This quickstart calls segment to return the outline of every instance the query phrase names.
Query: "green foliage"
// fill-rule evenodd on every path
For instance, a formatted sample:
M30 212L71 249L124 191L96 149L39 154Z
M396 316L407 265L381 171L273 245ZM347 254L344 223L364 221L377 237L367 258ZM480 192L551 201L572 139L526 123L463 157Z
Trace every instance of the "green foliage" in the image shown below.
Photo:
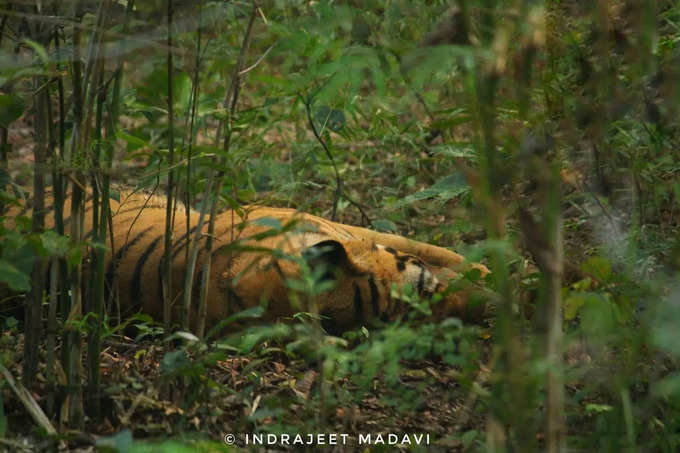
M2 94L0 97L0 126L6 128L21 116L25 108L25 99L19 96L8 94Z
M157 37L165 35L165 2L137 2L126 25L120 13L131 3L115 1L115 14L101 26L89 4L78 19L69 8L57 4L41 26L60 37L60 48L36 32L35 11L22 4L5 17L0 45L0 129L8 130L9 168L0 168L0 197L3 207L15 205L9 176L27 184L34 169L13 156L26 154L21 129L36 123L36 82L43 83L51 99L49 143L55 177L86 174L90 185L104 176L90 153L107 143L115 147L114 181L160 194L167 180L170 129L174 132L179 198L200 209L212 194L206 194L211 174L224 174L220 206L236 208L243 202L291 206L322 215L331 213L337 186L334 166L310 128L305 105L341 176L338 219L458 249L472 261L486 262L493 272L483 280L475 269L450 283L450 291L481 287L493 300L490 325L470 328L453 319L430 321L437 300L421 300L411 288L392 294L411 306L410 316L333 337L322 332L316 301L334 286L323 269L275 250L258 250L300 264L302 274L286 283L299 313L284 325L263 322L264 307L251 308L224 320L203 339L166 331L141 314L112 327L103 319L102 339L120 339L128 326L135 326L137 343L167 349L159 361L159 383L132 380L131 389L177 385L183 409L209 404L223 397L236 398L240 405L232 423L243 432L318 432L337 424L361 431L355 419L331 416L337 410L379 405L399 430L399 416L422 414L431 402L425 391L452 376L439 396L453 406L469 405L460 420L439 426L444 448L546 450L547 385L544 378L554 369L565 385L566 446L587 451L677 451L680 407L678 272L680 268L680 157L678 143L680 5L671 1L554 2L454 2L401 0L356 2L261 1L233 115L225 101L251 11L249 2L196 2L175 12L172 125L168 124L166 51ZM19 217L0 230L0 288L27 292L36 258L63 260L73 271L90 249L52 231L31 234L31 218ZM88 41L103 29L104 88L106 135L70 162L77 109L74 87L75 65L69 60L76 29L81 31L81 70L94 71ZM125 451L213 451L228 447L195 441L144 443L127 430L98 441L98 448ZM558 364L546 355L544 315L551 295L560 297L565 341L557 350ZM305 392L286 384L272 392L265 373L274 363L294 369L299 382L310 369L319 375ZM221 387L216 381L217 363L231 358L249 361L236 372L244 383ZM554 225L564 218L564 257L553 251ZM82 313L67 325L81 335L88 331L93 314ZM265 217L263 238L295 228ZM0 436L13 429L0 405ZM218 253L247 250L238 240ZM115 82L113 68L121 57L123 78ZM15 337L17 325L4 324L7 338ZM562 279L551 289L551 271ZM59 327L70 312L62 306ZM7 350L17 345L4 339Z

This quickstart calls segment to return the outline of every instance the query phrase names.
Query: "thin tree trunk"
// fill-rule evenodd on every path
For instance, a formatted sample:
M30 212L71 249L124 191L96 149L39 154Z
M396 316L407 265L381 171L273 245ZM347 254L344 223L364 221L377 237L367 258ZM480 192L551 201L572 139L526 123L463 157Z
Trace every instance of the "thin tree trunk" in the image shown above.
M565 448L564 436L565 432L563 368L562 359L563 333L562 298L563 254L563 228L560 201L560 183L559 170L555 168L549 190L550 198L544 209L548 218L545 235L551 251L551 262L546 264L542 270L546 284L546 324L545 353L548 369L546 378L547 406L547 434L546 443L548 453L562 453Z
M4 127L0 127L0 172L8 173L8 129ZM0 200L0 216L4 211L4 203ZM4 182L0 187L0 191L4 191L6 187L5 187Z
M68 302L68 291L69 283L66 261L64 257L53 259L50 268L50 287L46 345L47 352L46 367L48 384L52 390L47 393L47 412L52 417L56 410L55 404L57 384L54 374L54 362L55 358L54 349L56 344L57 326L57 312L66 313ZM64 179L62 175L63 156L65 151L65 112L63 82L60 74L57 78L57 88L59 116L59 129L58 134L51 132L50 151L50 157L52 161L52 173L54 229L60 236L64 236L64 222L63 218L64 198ZM55 29L53 38L55 43L58 73L60 73L61 50L58 30ZM57 137L59 153L57 153L55 141Z
M173 66L172 43L173 7L172 0L167 0L167 68L168 90L167 96L168 112L168 132L169 136L168 147L168 177L166 209L163 263L162 281L163 297L163 320L166 334L170 332L172 319L172 267L171 258L172 260L173 206L174 176L174 114L173 107L174 103L173 94Z
M32 216L32 233L37 234L44 232L45 222L45 178L47 170L47 158L49 138L49 124L48 111L49 95L48 86L43 78L36 76L34 80L34 86L37 91L34 97L36 142L34 149L33 211ZM32 275L31 287L25 313L25 337L23 371L23 382L26 387L31 387L34 383L36 375L38 362L38 348L41 335L41 313L46 267L46 261L40 257L36 257L33 268Z
M97 58L99 33L95 33L92 37L89 46L85 70L83 76L80 51L80 31L78 27L74 27L73 33L74 51L72 63L73 79L73 99L74 125L72 134L69 159L72 170L73 187L71 192L70 237L76 243L81 243L83 236L84 211L86 181L83 165L86 160L86 151L89 147L89 132L93 97L90 90L88 95L88 83L92 74L93 60ZM80 426L83 421L82 386L80 379L81 357L81 335L75 323L81 319L83 310L84 281L82 263L79 263L72 269L70 283L71 301L65 325L64 358L64 367L67 378L67 407L66 413L72 426ZM105 3L99 6L97 25L100 30ZM82 0L76 6L76 16L79 20L83 17Z
M192 293L191 289L194 276L198 247L192 247L192 241L190 216L191 206L191 189L190 185L192 164L195 121L196 116L199 92L201 54L202 18L201 14L203 6L201 2L198 7L199 21L197 36L196 55L192 86L190 121L186 178L185 202L186 232L187 243L185 249L185 269L183 298L180 317L182 323L182 327L187 331L190 327L190 308ZM199 216L197 233L202 233L202 226L204 221L205 209L201 209L201 215ZM207 191L211 192L212 181L209 179ZM201 236L197 235L197 241Z
M109 212L109 175L111 160L110 144L102 144L103 116L104 105L106 94L106 87L101 86L103 69L100 63L95 80L99 81L99 92L97 97L96 118L94 136L96 140L94 162L93 203L100 205L98 210L93 209L93 239L98 246L91 252L93 257L91 273L91 289L89 295L89 308L92 313L88 344L88 392L92 417L100 418L101 407L99 383L100 379L99 357L101 350L101 334L104 310L103 311L105 275L105 250ZM104 165L101 165L101 149L103 145L107 148ZM101 182L101 198L97 200L94 188L98 188Z

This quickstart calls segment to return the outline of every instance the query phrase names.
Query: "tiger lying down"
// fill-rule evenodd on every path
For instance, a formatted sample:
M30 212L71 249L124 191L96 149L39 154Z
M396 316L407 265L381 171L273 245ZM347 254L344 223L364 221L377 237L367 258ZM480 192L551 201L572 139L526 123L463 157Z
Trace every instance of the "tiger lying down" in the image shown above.
M371 318L390 320L406 314L410 307L399 295L409 288L425 298L446 290L450 280L459 279L458 271L475 267L485 276L489 271L481 264L466 265L462 256L444 248L362 228L329 221L323 218L289 209L253 206L245 206L240 214L230 210L216 217L211 271L208 288L207 323L213 325L236 313L261 304L267 305L264 316L267 320L285 319L307 308L291 303L291 289L287 282L300 276L299 257L307 257L310 268L324 267L323 278L335 279L334 286L316 298L323 325L328 332L335 333L366 324ZM141 311L161 321L163 306L160 272L163 254L166 210L164 197L141 194L121 193L119 201L111 199L113 247L110 241L106 273L109 289L115 285L123 314L128 315ZM172 257L174 306L179 306L184 279L187 231L184 209L178 209L175 221ZM448 293L433 308L435 317L456 316L465 320L479 320L483 307L470 307L468 290ZM206 254L201 247L197 262L193 301L198 299L200 274ZM198 212L191 210L189 231L192 238L197 228ZM91 201L86 206L84 232L91 231ZM198 309L191 309L190 318L194 326ZM53 221L51 213L47 218L47 227L52 227ZM67 202L64 212L69 213L70 207ZM207 233L207 221L202 230Z

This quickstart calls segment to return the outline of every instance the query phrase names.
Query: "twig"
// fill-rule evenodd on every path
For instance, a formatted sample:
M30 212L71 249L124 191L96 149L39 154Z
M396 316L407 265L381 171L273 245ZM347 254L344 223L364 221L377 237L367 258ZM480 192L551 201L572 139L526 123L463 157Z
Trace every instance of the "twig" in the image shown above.
M8 439L0 438L0 445L3 445L9 447L14 451L20 450L25 451L33 451L33 448Z
M461 432L466 426L470 419L473 407L477 400L480 394L479 390L484 386L490 377L498 359L498 352L493 352L493 354L487 365L480 364L480 368L478 372L475 380L472 385L469 393L459 412L461 413L459 420L453 429L453 432Z
M0 371L10 387L19 399L34 421L50 435L57 435L57 432L39 405L30 393L20 382L16 381L10 372L4 366L0 364Z
M619 230L617 225L613 217L609 211L599 198L595 192L586 184L584 184L589 194L596 202L602 211L609 221L614 231L617 236L619 235Z
M343 193L342 186L342 180L333 156L327 145L318 132L313 120L311 110L311 98L302 99L302 95L299 95L305 106L307 114L308 122L312 131L318 142L319 142L329 158L333 167L336 179L336 188L331 217L331 220L336 221L337 208L339 200Z
M239 77L240 77L246 74L257 67L264 59L273 48L276 44L277 43L274 43L262 54L254 64L238 73Z
M308 121L313 133L323 148L330 160L334 170L336 178L336 186L335 197L333 205L333 210L331 216L331 220L336 220L337 207L340 197L344 197L347 201L358 209L362 216L362 220L364 220L371 226L373 226L372 221L361 204L348 196L343 189L342 180L333 156L327 145L318 132L312 118L311 111L311 102L309 98L304 99L300 93L298 96L301 98L306 108Z

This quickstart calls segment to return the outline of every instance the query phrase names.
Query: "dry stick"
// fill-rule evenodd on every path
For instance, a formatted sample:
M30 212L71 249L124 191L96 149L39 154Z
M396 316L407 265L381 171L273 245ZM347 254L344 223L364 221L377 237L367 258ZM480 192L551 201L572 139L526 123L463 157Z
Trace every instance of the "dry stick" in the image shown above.
M169 140L168 163L170 167L168 174L168 180L165 225L162 282L163 298L163 320L166 334L170 333L171 323L172 285L171 266L172 244L172 232L174 177L174 171L172 167L174 164L174 119L173 78L173 53L168 49L167 54L168 104L168 124ZM170 50L172 47L172 27L173 13L172 0L167 0L167 45ZM168 348L170 343L165 343Z
M241 77L245 75L249 72L253 70L265 59L269 52L273 49L276 44L277 43L273 43L258 59L255 63L247 68L244 69L239 72L239 77Z
M8 439L0 438L0 445L3 445L7 447L12 448L8 451L27 451L29 452L34 451L33 447L31 446L24 445L18 442L13 441Z
M225 94L224 106L229 108L228 122L223 147L223 155L220 159L218 175L211 171L211 178L216 178L216 187L213 198L209 198L211 194L207 194L205 201L212 200L210 208L210 217L205 245L206 258L201 273L201 284L199 294L199 317L197 327L197 335L202 338L205 330L208 290L208 280L211 272L212 246L217 208L224 180L224 172L223 168L226 162L226 156L229 151L232 132L231 123L235 114L241 79L239 74L245 63L246 55L250 45L253 27L259 8L256 0L254 0L252 10L239 54L234 68L229 88ZM203 225L199 224L197 234L201 231ZM219 140L219 127L217 140Z
M0 363L0 372L9 386L16 395L35 422L46 431L48 435L54 436L57 435L57 431L31 394L21 383L16 381L10 372ZM64 442L60 440L60 447L65 448Z

